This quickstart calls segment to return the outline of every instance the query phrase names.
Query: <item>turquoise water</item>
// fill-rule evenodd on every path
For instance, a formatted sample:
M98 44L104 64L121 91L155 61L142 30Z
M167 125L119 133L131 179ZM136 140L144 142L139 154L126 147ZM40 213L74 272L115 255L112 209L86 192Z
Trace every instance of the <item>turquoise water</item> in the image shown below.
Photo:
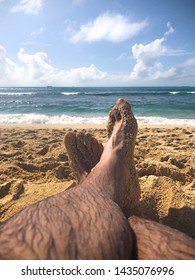
M195 87L96 87L92 88L78 87L39 87L13 88L0 88L0 123L57 123L61 124L82 123L105 123L109 112L118 98L125 98L131 103L133 112L137 118L139 123L152 124L170 124L195 125Z

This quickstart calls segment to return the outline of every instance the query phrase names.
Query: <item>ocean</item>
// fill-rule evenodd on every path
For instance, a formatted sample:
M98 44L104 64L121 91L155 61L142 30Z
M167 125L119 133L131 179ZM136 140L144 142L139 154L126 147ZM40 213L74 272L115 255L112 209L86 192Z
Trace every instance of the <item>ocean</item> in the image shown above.
M191 126L195 125L195 87L51 87L0 87L0 124L90 124L103 124L107 122L109 112L118 98L124 98L130 102L134 113L137 119L139 124L166 125L182 125Z

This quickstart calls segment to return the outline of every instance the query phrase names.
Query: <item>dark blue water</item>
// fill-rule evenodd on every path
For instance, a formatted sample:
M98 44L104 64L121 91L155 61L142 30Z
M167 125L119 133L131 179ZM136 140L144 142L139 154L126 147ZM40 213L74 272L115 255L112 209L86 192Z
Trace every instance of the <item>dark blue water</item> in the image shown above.
M115 103L118 98L125 98L131 103L133 111L140 123L161 124L178 124L195 125L195 87L105 87L96 87L92 88L80 87L63 88L57 87L28 87L26 88L0 88L0 123L79 123L102 123L106 122L108 113Z

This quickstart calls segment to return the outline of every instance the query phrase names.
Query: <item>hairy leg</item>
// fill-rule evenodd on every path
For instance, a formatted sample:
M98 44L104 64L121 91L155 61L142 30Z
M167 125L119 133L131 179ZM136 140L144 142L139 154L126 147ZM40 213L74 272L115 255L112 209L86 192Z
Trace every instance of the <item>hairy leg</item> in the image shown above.
M111 138L106 147L101 159L100 169L104 165L102 164L103 160L107 163L107 158L110 165L112 160L116 160L121 163L120 169L122 167L123 172L117 170L116 179L113 174L109 174L109 170L101 174L107 173L104 177L104 182L109 181L113 177L116 185L118 175L122 176L121 182L117 183L121 186L121 192L120 196L121 198L120 205L129 215L133 211L127 211L133 208L135 209L135 213L140 210L135 208L138 204L140 197L140 188L137 174L134 162L134 153L135 141L137 133L137 122L131 110L130 104L125 99L119 99L114 107L109 114L109 118L107 127L108 137ZM104 148L91 134L69 132L65 137L65 145L74 171L79 183L83 182L93 168L99 161ZM120 150L121 145L121 150L116 157L114 150ZM119 193L117 191L114 196L119 197ZM117 131L117 134L115 138L115 131ZM93 177L96 177L93 172ZM112 158L110 161L110 154ZM105 178L108 177L108 180Z
M138 204L140 197L140 188L133 158L134 154L135 139L137 132L137 123L130 106L128 102L123 99L119 99L109 115L108 131L109 139L105 147L99 163L95 167L88 176L91 186L96 185L104 195L115 201L123 210L132 209Z
M4 259L129 259L133 257L133 237L131 229L119 206L123 205L123 194L125 183L129 175L126 159L124 155L128 154L128 143L131 143L131 138L128 137L128 117L122 114L125 103L123 100L119 105L120 120L117 119L114 125L112 134L100 161L81 184L69 190L53 196L28 207L17 214L4 223L0 225L0 257Z
M98 163L97 167L90 176L92 183L99 184L107 186L104 192L108 192L111 197L119 203L122 209L130 215L131 211L127 212L127 210L137 207L140 197L140 188L137 174L134 162L134 152L135 140L137 133L137 123L130 106L128 102L123 99L119 99L109 115L109 119L107 129L110 140L108 142L103 153L103 145L97 141L91 134L69 132L65 137L65 145L71 162L77 178L80 183L84 181L94 166ZM98 169L101 169L101 177L98 177L100 173ZM100 157L101 155L101 160L99 163ZM111 182L111 188L109 186Z

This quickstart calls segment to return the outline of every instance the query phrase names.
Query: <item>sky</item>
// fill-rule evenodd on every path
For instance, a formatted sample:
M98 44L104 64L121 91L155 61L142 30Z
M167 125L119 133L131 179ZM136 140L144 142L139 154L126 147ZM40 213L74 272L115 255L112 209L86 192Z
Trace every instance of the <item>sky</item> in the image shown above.
M195 0L0 0L0 87L13 86L195 86Z

